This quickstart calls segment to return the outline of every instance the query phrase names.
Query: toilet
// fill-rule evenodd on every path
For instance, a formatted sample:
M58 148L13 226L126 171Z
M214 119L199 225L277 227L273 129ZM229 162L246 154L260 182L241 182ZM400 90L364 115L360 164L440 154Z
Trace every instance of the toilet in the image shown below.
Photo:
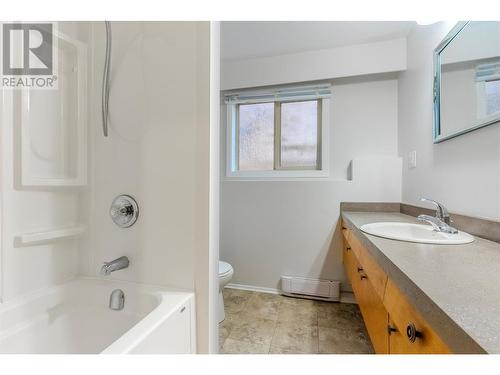
M218 271L219 283L218 311L218 315L219 323L225 319L224 303L223 296L223 292L222 294L223 289L229 282L232 278L234 271L232 266L228 263L223 261L219 261Z

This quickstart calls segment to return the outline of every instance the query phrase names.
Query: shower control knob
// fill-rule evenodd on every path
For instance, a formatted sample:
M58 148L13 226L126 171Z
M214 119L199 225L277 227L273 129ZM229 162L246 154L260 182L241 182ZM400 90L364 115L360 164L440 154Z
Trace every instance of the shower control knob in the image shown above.
M121 207L119 210L119 214L126 216L133 214L134 210L132 206L133 205L128 205Z
M132 226L136 221L138 217L139 212L139 208L137 203L134 198L128 195L120 195L114 199L111 205L110 210L110 215L114 223L118 226L122 228L126 228Z

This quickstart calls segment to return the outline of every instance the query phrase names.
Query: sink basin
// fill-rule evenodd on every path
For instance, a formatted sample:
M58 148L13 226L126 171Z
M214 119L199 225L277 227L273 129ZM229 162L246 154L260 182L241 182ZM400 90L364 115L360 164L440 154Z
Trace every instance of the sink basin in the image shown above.
M432 244L464 244L474 242L474 237L467 233L459 231L457 234L451 234L434 231L431 225L397 222L378 222L362 225L360 228L363 232L380 237L401 241Z

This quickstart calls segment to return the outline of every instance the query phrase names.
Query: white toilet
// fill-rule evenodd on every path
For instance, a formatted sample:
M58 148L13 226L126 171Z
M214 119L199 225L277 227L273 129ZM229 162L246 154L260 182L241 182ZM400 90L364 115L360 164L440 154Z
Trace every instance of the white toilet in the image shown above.
M227 285L232 278L234 271L232 266L228 263L223 261L219 261L218 271L219 281L218 313L219 323L225 319L225 316L223 295L222 291L226 284Z

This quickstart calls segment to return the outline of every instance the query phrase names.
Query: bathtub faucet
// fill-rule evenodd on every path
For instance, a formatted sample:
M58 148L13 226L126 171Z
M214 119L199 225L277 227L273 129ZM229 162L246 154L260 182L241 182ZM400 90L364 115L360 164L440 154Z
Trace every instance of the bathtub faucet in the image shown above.
M112 272L126 268L129 266L129 261L128 257L124 256L123 256L109 262L104 262L104 263L101 269L101 275L110 275Z
M118 311L124 309L125 297L123 290L119 289L114 289L110 295L109 306L110 309Z

